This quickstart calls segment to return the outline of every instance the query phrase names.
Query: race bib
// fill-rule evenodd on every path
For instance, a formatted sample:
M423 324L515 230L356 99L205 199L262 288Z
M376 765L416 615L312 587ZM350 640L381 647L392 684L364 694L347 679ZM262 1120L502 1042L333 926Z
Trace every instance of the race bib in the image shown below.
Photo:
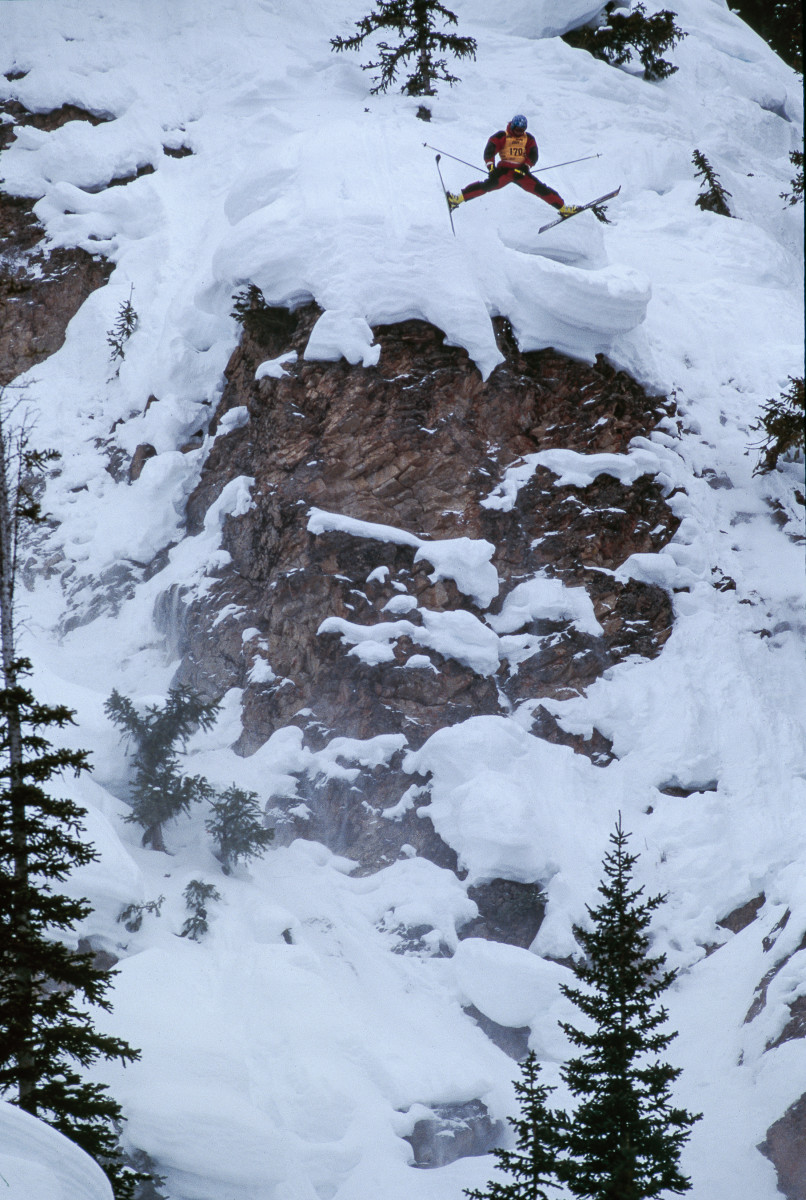
M527 134L519 136L507 133L500 155L501 162L516 165L524 165L527 145Z

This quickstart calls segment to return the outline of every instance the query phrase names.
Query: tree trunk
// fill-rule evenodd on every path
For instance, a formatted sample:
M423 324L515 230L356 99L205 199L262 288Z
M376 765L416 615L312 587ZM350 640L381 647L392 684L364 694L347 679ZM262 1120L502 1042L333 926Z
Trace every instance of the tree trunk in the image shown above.
M24 794L22 722L18 705L13 698L18 682L15 649L13 604L17 525L14 480L15 465L12 444L4 428L2 411L0 411L0 644L4 685L8 699L4 716L8 761L8 794L10 800L14 890L14 935L25 940L29 922L29 863ZM20 1019L16 1022L20 1047L16 1055L19 1106L36 1115L32 999L34 980L29 968L19 967L13 970Z
M427 96L435 94L432 84L433 73L428 44L429 22L428 6L426 0L420 0L414 4L414 24L418 49L418 63L422 86L419 94Z

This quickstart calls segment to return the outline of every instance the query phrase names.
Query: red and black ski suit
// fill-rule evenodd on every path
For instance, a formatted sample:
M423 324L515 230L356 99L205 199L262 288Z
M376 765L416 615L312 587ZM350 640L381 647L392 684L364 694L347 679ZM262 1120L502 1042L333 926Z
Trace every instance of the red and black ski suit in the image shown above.
M531 133L514 131L508 125L506 130L498 131L490 137L484 151L484 158L489 170L487 178L470 184L461 191L465 202L485 193L499 189L513 182L526 191L537 196L557 210L565 204L560 195L531 174L529 168L537 164L538 150L536 141ZM496 154L499 160L497 165L493 166Z

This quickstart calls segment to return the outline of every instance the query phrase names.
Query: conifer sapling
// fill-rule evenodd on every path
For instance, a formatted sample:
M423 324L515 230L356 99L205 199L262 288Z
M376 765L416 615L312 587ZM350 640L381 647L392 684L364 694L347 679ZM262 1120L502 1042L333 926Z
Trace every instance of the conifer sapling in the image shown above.
M265 827L257 793L245 791L233 784L230 788L216 797L210 804L211 815L204 824L218 846L218 854L224 873L229 874L239 859L246 861L262 854L274 838L274 831Z
M499 1171L512 1177L509 1182L490 1181L484 1190L464 1190L468 1200L551 1200L546 1188L557 1189L557 1158L561 1145L561 1130L565 1119L563 1113L553 1112L547 1106L547 1098L553 1090L539 1082L540 1065L534 1052L530 1052L522 1064L521 1077L514 1085L520 1108L520 1116L507 1118L516 1135L516 1150L495 1149L494 1153Z
M221 897L214 885L193 879L184 889L183 896L190 914L183 924L179 937L187 937L195 941L200 941L202 936L208 931L208 919L207 904L211 901L220 901Z
M125 358L125 346L137 326L139 318L137 313L132 304L133 288L132 284L128 299L121 303L115 323L112 329L107 332L107 342L110 347L110 361L114 362L118 358L122 360Z
M643 78L648 81L665 79L677 71L677 67L662 57L663 52L672 48L687 35L675 23L676 13L665 9L649 16L641 2L625 14L621 10L631 5L612 1L603 7L597 23L590 23L569 31L562 38L570 45L583 49L614 66L624 66L632 60L635 51L644 69Z
M476 43L474 39L448 31L445 27L457 25L457 16L438 0L378 0L377 7L367 16L356 22L357 32L351 36L330 39L334 51L357 50L369 36L379 31L393 30L401 40L394 46L383 40L378 43L379 59L362 65L362 69L377 71L376 86L371 89L373 94L387 91L401 70L410 70L400 90L415 97L435 95L435 82L439 80L452 85L459 79L449 71L445 57L436 57L448 53L457 58L475 58Z
M126 819L140 824L144 830L142 842L164 852L163 824L181 814L188 812L191 804L211 797L214 791L203 777L182 774L176 744L198 729L209 730L214 725L220 704L204 701L183 687L169 689L167 701L163 707L151 706L141 715L128 698L113 690L105 705L106 714L134 743L134 773L130 784L129 795L132 810Z
M724 188L709 161L699 150L695 149L693 153L692 160L696 168L695 175L703 180L703 189L695 201L696 205L705 211L711 211L723 216L732 217L727 201L731 193Z
M663 1030L669 1015L658 999L672 985L677 972L665 969L665 955L650 956L647 930L653 913L666 899L660 894L642 901L643 889L630 886L636 856L629 853L620 815L604 864L605 877L598 887L603 903L588 910L591 928L573 930L586 956L572 967L580 987L562 986L562 991L588 1019L582 1028L561 1021L561 1027L580 1053L563 1067L563 1079L579 1102L564 1137L566 1154L560 1165L560 1175L574 1196L594 1200L652 1200L669 1192L680 1194L690 1190L690 1181L680 1170L678 1158L698 1116L672 1104L671 1087L682 1071L658 1059L677 1035Z

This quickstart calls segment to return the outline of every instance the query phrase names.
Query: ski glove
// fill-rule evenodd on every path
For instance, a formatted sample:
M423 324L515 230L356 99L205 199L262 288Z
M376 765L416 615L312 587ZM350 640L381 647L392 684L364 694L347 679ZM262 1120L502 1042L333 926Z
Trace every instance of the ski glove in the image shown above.
M490 173L495 169L495 165L494 162L487 162L486 165L488 173Z

